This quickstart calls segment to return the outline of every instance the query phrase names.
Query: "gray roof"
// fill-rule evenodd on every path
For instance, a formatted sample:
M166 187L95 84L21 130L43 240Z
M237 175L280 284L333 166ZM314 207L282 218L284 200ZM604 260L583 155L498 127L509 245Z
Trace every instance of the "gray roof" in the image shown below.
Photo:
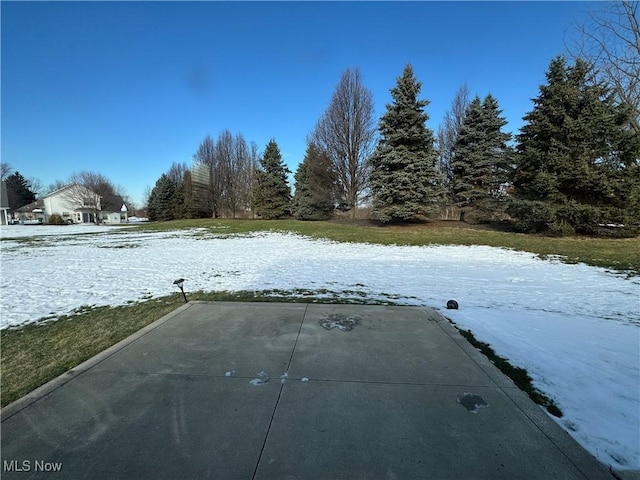
M123 198L119 195L114 195L106 194L101 197L101 205L102 211L111 212L120 212L124 202Z
M14 212L19 213L27 213L31 212L36 209L43 209L44 207L44 201L41 199L35 201L14 210Z

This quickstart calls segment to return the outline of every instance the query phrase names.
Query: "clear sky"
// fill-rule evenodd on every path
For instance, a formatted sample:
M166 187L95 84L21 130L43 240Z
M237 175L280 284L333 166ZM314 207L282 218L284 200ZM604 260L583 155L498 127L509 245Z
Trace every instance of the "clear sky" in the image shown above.
M389 92L408 61L423 84L421 97L430 100L428 126L436 132L460 85L466 81L472 96L493 93L509 123L505 130L516 133L531 106L551 59L564 52L574 28L595 5L580 2L110 2L1 2L1 159L25 177L38 179L45 186L81 170L98 171L123 188L136 203L142 204L144 193L173 162L190 163L195 150L208 133L215 139L224 128L240 134L263 150L270 138L274 138L292 172L305 155L305 139L327 107L342 72L349 67L359 67L365 85L373 91L377 119L391 100Z

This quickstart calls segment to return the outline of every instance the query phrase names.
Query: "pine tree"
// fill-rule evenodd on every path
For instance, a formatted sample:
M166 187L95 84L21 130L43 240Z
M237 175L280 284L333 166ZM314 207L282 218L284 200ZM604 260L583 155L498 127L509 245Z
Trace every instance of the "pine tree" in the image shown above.
M182 205L181 209L182 217L180 218L195 218L196 214L195 209L193 194L193 188L192 175L190 170L185 170L182 181L179 186L182 191Z
M162 174L152 190L148 200L147 211L148 218L152 221L168 221L174 219L175 205L175 195L176 185L166 174Z
M253 207L256 214L265 219L274 219L281 218L289 214L291 203L291 197L290 188L287 181L287 177L290 171L284 164L277 144L273 138L267 145L261 163L261 168L257 170L255 180L253 199Z
M511 153L507 143L511 136L501 131L507 120L500 116L501 111L495 98L489 93L481 104L479 96L473 99L468 108L453 150L452 168L453 172L452 188L457 206L460 208L460 220L464 220L466 208L475 210L481 219L487 220L501 212L505 199L505 185L508 179L508 171Z
M437 133L437 153L438 157L437 164L438 169L442 175L442 180L444 184L445 192L443 216L447 221L453 213L452 207L455 205L455 195L453 191L453 150L457 141L466 113L470 103L469 96L469 91L466 83L463 83L456 93L453 100L450 110L446 112Z
M311 141L307 147L305 157L295 173L295 194L293 200L293 213L296 218L302 220L323 220L331 217L335 207L335 198L336 178L331 159L323 150Z
M5 182L10 209L14 210L35 201L36 199L36 195L30 188L29 182L18 172L16 172L6 177Z
M370 179L370 185L373 196L372 217L384 223L395 221L410 221L418 219L422 215L428 215L434 212L442 192L440 177L435 167L436 157L433 132L425 126L429 116L423 111L429 102L417 98L423 84L415 79L412 67L409 63L404 69L402 76L397 78L397 84L391 91L393 102L386 105L386 112L380 120L379 129L381 137L370 162L372 169Z
M551 63L546 75L547 83L541 86L539 96L534 99L534 109L524 117L525 123L518 138L514 183L516 198L509 210L511 215L517 219L516 226L525 231L538 231L556 234L595 233L601 223L637 224L640 220L639 214L640 182L640 142L629 128L630 109L615 104L612 96L604 85L589 83L589 65L578 58L573 66L568 66L562 57L557 57Z

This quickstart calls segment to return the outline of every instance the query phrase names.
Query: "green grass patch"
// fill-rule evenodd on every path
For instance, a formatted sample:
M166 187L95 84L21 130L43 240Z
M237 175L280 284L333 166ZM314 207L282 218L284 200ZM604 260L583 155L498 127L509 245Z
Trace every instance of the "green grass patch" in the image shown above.
M370 243L388 245L480 245L505 248L534 253L543 258L559 256L566 263L582 263L640 276L640 237L622 239L587 237L552 237L503 231L500 227L469 225L455 221L383 226L365 221L355 223L336 221L305 222L291 219L281 220L239 220L199 219L195 220L183 220L144 225L138 228L151 231L196 228L206 229L210 234L228 235L233 234L247 234L266 231L289 232L319 239L326 239L343 242Z
M507 376L524 392L536 403L546 408L549 413L559 418L563 416L562 412L552 399L543 394L533 386L532 380L528 373L525 369L511 365L505 358L498 355L489 344L477 340L469 330L464 330L456 327L461 334L472 345L478 349L500 370Z
M314 238L345 242L370 243L388 245L485 245L529 252L542 256L560 256L565 262L579 262L636 275L640 275L640 242L638 238L616 239L573 237L556 238L512 233L493 228L470 226L456 222L437 222L396 226L381 226L365 221L354 223L337 221L305 222L294 220L233 220L199 219L150 224L128 228L118 232L160 231L199 228L207 235L237 235L268 231L289 232ZM5 406L41 385L90 358L175 309L183 303L182 294L177 294L116 307L83 307L73 315L52 318L40 323L0 331L1 405ZM188 292L188 300L360 303L392 304L397 297L387 296L386 300L373 301L359 290L335 292L327 289L313 290L298 289L290 291L276 290L260 292ZM476 341L478 348L484 349L497 366L536 401L550 409L556 408L551 401L533 388L526 372L510 366L487 345ZM41 242L33 239L23 242Z
M171 296L140 303L118 307L84 307L73 315L57 317L43 322L0 331L0 363L2 367L0 383L1 405L5 406L59 375L71 369L180 306L181 295L176 294Z
M0 386L0 402L3 407L16 400L49 381L66 372L184 304L182 293L117 307L80 307L74 315L49 318L45 321L0 331L0 363L1 367ZM290 291L280 290L224 292L188 292L188 300L219 301L291 302L310 303L314 302L359 304L370 303L362 299L341 297L338 292L298 289ZM393 303L380 301L384 304Z

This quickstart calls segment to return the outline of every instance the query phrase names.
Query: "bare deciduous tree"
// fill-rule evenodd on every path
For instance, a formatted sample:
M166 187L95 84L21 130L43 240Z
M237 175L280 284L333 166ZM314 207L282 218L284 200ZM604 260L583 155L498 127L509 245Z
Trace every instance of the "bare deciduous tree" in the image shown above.
M261 158L258 145L252 141L249 146L248 161L245 169L242 173L242 179L241 183L243 196L245 203L243 206L245 210L251 209L252 213L252 216L255 216L255 212L252 207L253 205L253 193L254 189L255 173L257 170L261 160Z
M241 134L237 134L234 139L233 160L232 164L234 165L233 175L234 179L234 199L232 212L234 219L238 211L248 211L251 207L251 199L253 187L254 172L258 163L257 145L253 142L250 146Z
M46 195L56 191L68 185L67 181L60 180L56 180L45 188L43 193Z
M200 206L200 211L206 212L214 217L229 216L235 218L238 212L249 210L251 203L251 197L253 176L258 160L257 147L253 143L249 147L242 134L232 135L230 131L224 130L215 142L210 136L205 137L193 158L193 176L194 199Z
M224 130L220 134L216 143L216 151L218 171L222 184L222 198L225 217L235 217L237 208L238 198L236 179L237 167L235 155L236 145L232 133L228 130Z
M30 177L29 176L28 181L30 188L30 190L35 194L37 198L41 198L40 197L44 190L43 184L42 183L38 178L34 177Z
M92 221L99 222L98 214L101 210L102 206L102 202L105 197L119 195L112 182L103 175L99 173L88 171L82 171L71 174L66 185L70 186L65 193L66 200L70 203L73 208L80 210L84 210L92 216Z
M116 195L117 193L115 186L107 177L99 173L88 171L75 172L69 177L68 184L77 184L82 186L98 195Z
M454 146L457 140L470 102L469 97L469 90L467 84L463 83L456 92L452 104L451 109L445 113L442 123L438 128L437 137L438 167L443 176L447 186L447 191L450 192L450 187L453 176L453 170L452 165L454 157ZM451 206L453 202L451 193L448 193L449 200L443 212L443 219L447 220L454 215Z
M635 114L630 126L640 135L640 25L638 17L638 1L630 0L622 0L614 2L604 2L601 10L589 11L589 21L576 26L576 34L568 48L573 59L581 58L590 62L594 68L594 79L603 81L612 88L618 102L629 106Z
M207 135L201 143L193 157L192 180L193 180L194 196L198 211L216 218L219 216L220 191L219 180L217 173L215 143L210 135Z
M185 172L189 170L187 164L183 162L184 163L173 162L166 175L177 185L183 180Z
M356 208L366 190L368 182L368 160L374 148L376 133L372 92L363 85L359 69L346 69L342 75L327 110L318 122L309 140L315 143L328 153L333 163L338 181L338 195L350 208L352 218L355 218Z
M445 113L442 123L439 127L437 135L438 155L438 165L441 172L447 180L451 180L453 174L451 164L453 157L453 148L456 142L465 117L465 113L469 105L469 90L467 84L463 83L456 93L450 110Z
M12 173L12 169L10 165L9 164L4 162L0 162L0 180L4 181Z
M143 209L147 209L149 204L149 200L151 196L153 187L149 186L151 185L146 185L144 190L143 193Z

